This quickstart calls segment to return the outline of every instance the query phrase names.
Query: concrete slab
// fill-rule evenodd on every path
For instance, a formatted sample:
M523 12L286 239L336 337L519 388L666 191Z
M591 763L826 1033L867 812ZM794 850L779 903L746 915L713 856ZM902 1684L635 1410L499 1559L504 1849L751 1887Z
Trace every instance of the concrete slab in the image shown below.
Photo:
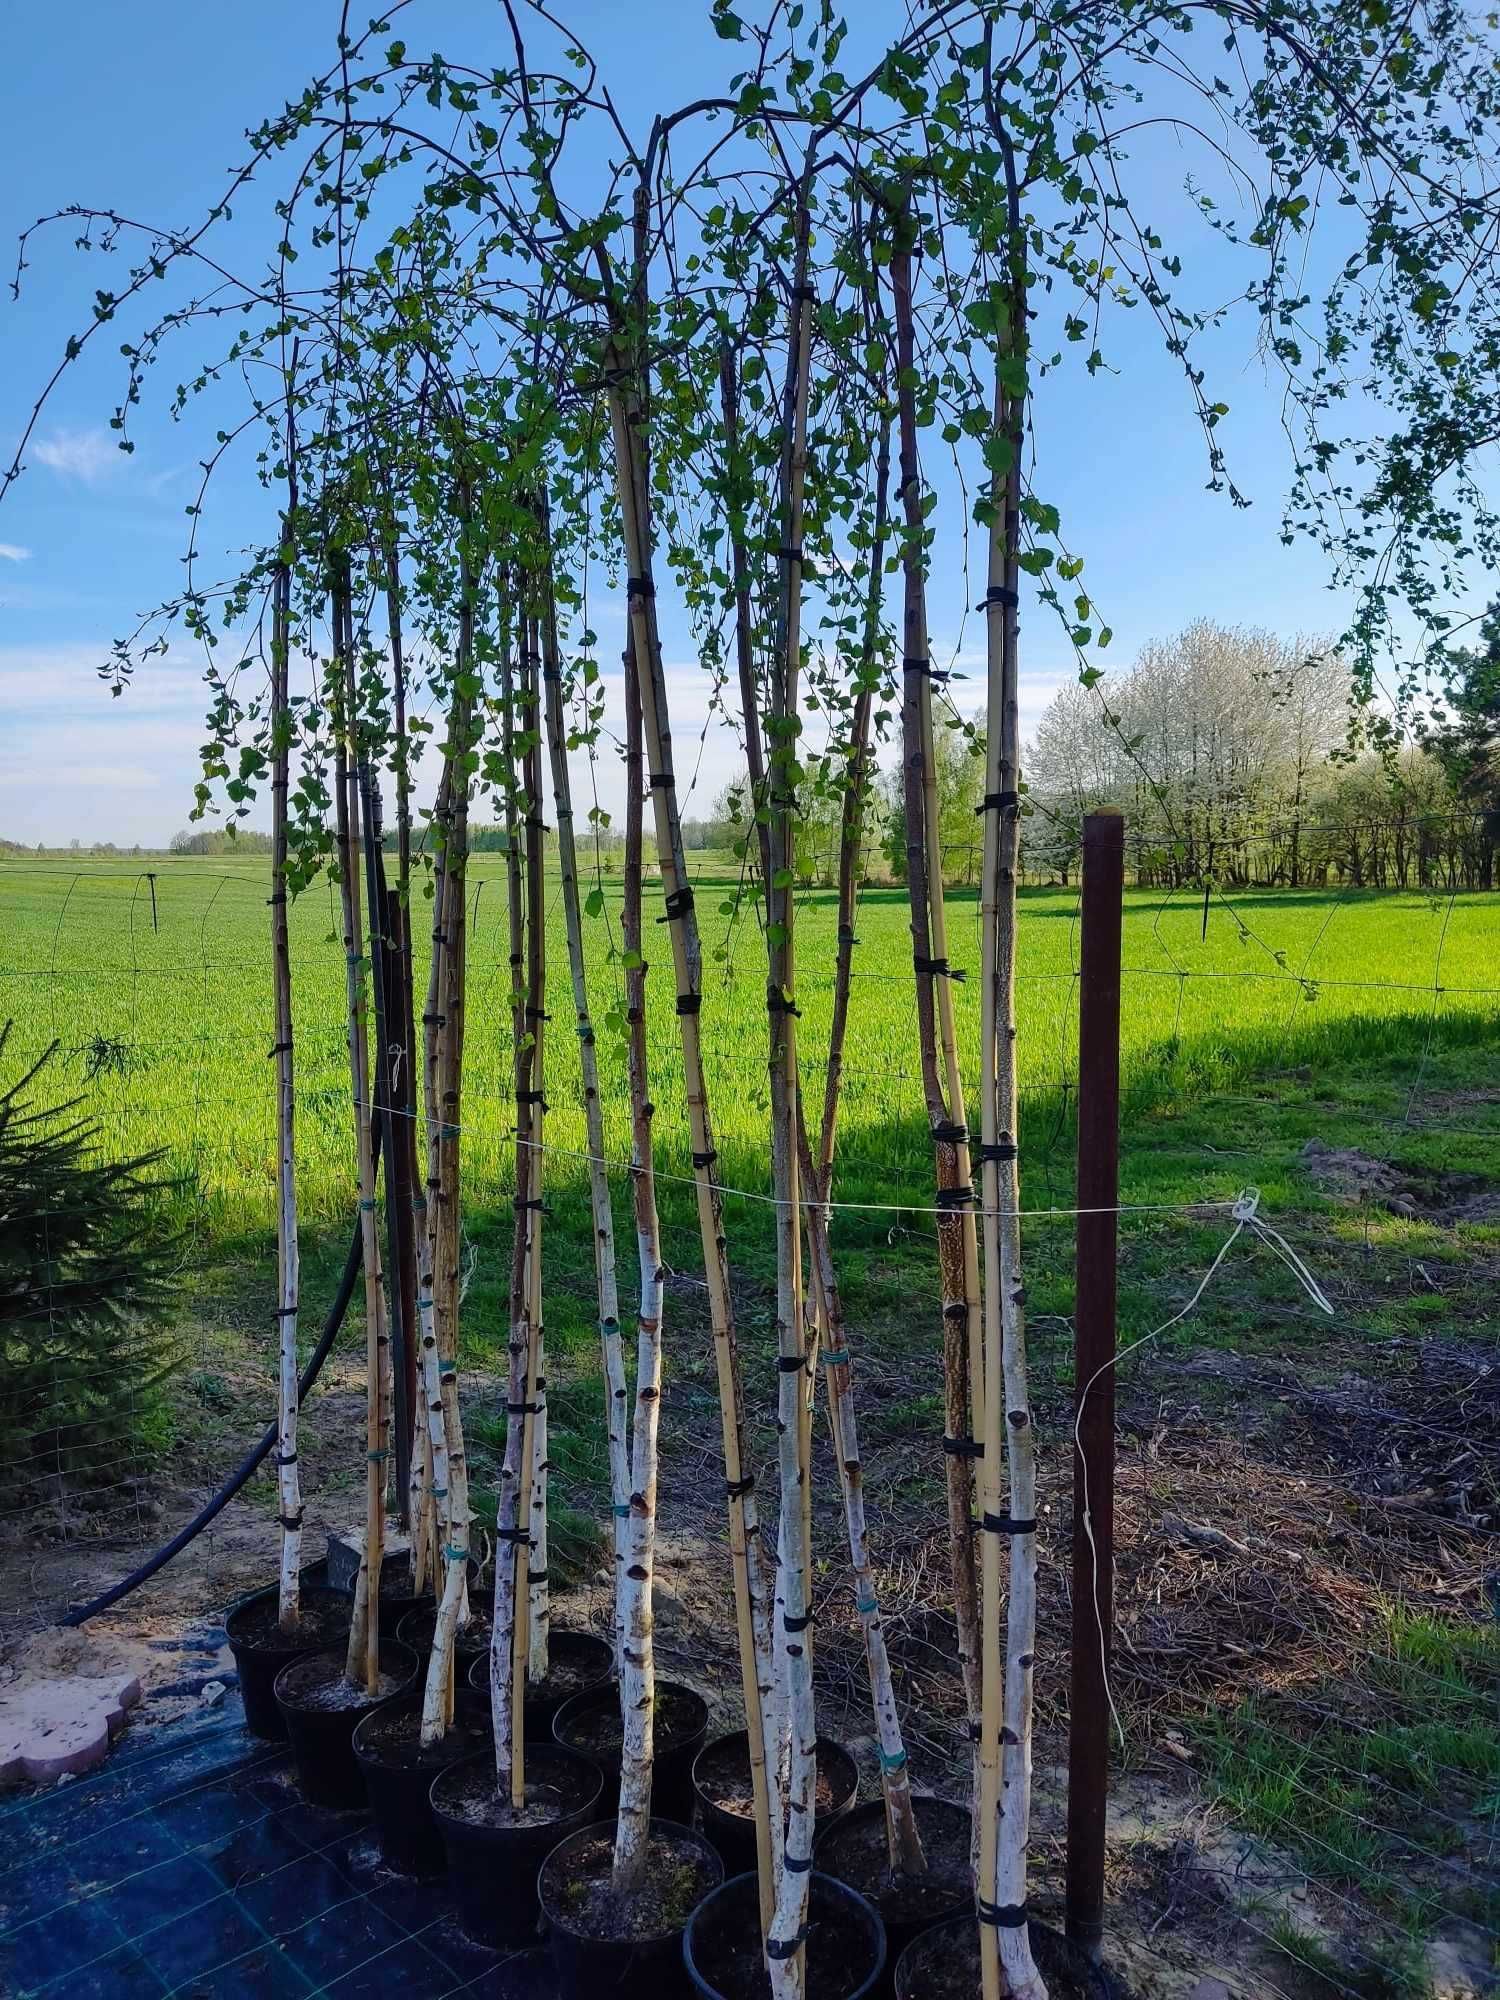
M92 1768L104 1760L128 1710L141 1700L141 1681L129 1673L98 1676L73 1676L25 1682L0 1694L0 1784L28 1781L45 1785Z

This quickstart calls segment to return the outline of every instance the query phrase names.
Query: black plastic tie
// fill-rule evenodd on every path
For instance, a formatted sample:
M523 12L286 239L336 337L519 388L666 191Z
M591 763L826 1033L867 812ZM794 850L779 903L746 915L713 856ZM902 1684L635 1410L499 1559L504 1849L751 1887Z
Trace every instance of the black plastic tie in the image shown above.
M649 787L653 790L675 790L675 775L671 773L654 773L649 773Z
M969 1138L968 1127L950 1120L943 1120L931 1128L931 1135L934 1141L956 1145L967 1143Z
M978 1148L978 1158L981 1164L1002 1164L1015 1161L1019 1156L1018 1146L1012 1141L999 1141L995 1142L981 1142Z
M920 975L948 978L962 983L966 977L966 970L959 968L952 968L946 956L931 958L920 955L914 955L914 969Z
M756 1483L755 1476L750 1474L736 1480L725 1480L727 1498L740 1499L754 1491Z
M283 1530L289 1532L295 1532L300 1531L303 1525L303 1513L300 1509L296 1516L278 1515L278 1522Z
M677 1014L684 1017L698 1014L701 1010L702 994L697 992L676 995L675 1005Z
M1005 586L992 586L987 589L975 609L986 610L993 604L997 603L1012 609L1019 607L1019 593Z
M982 1442L971 1437L963 1436L956 1437L945 1434L942 1439L942 1448L945 1454L951 1457L973 1460L981 1459L984 1455L984 1447Z
M627 597L654 598L656 593L653 579L644 577L629 576L626 583Z
M783 1628L786 1633L796 1636L806 1630L814 1621L812 1612L808 1612L797 1617L785 1616L783 1620Z
M980 1522L980 1527L985 1532L1009 1535L1022 1535L1036 1532L1038 1524L1037 1517L1016 1518L1006 1514L995 1514L985 1511Z
M976 815L981 815L989 811L1016 813L1020 809L1020 793L1015 790L1005 790L997 792L987 792L981 801L975 808Z
M807 1873L812 1870L813 1865L812 1856L797 1857L785 1852L783 1858L783 1864L786 1871L793 1874Z
M994 1928L1018 1929L1026 1925L1028 1917L1026 1904L1000 1905L980 1897L977 1901L977 1916L981 1923Z
M964 1185L955 1187L940 1188L936 1190L935 1205L941 1211L963 1211L976 1201L973 1186Z
M664 907L666 918L670 920L688 914L694 908L694 895L691 886L684 886L674 890L665 898Z
M788 1374L804 1372L806 1366L806 1356L778 1355L777 1360L778 1372Z
M711 1168L719 1157L715 1149L711 1148L702 1152L694 1151L691 1155L692 1166L696 1169L702 1169Z
M504 1527L497 1527L495 1531L497 1540L513 1545L529 1544L530 1540L529 1530L521 1527L508 1528Z
M807 1926L803 1925L790 1939L768 1938L764 1944L764 1952L768 1958L778 1962L784 1962L794 1957L804 1944L808 1934Z
M794 1002L779 991L769 991L767 997L767 1011L773 1015L781 1014L800 1018L801 1010Z

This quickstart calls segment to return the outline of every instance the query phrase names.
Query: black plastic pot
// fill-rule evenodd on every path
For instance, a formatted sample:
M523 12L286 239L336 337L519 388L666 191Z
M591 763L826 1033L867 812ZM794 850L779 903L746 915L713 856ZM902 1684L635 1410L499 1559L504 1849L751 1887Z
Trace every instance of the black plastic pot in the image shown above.
M273 1626L279 1591L274 1586L244 1598L230 1610L225 1621L228 1642L235 1659L244 1707L246 1725L254 1735L273 1741L286 1740L287 1728L274 1694L274 1683L281 1670L293 1661L327 1646L332 1635L327 1628L299 1639L285 1637ZM352 1604L342 1593L323 1588L301 1590L302 1603L308 1609L325 1606L346 1629ZM266 1625L268 1608L271 1615L268 1631L257 1629Z
M651 2000L675 2000L690 1993L683 1956L683 1935L692 1907L684 1908L676 1921L667 1921L658 1934L643 1938L605 1938L585 1932L570 1914L570 1889L577 1884L576 1858L591 1843L603 1843L607 1852L613 1849L616 1821L588 1825L557 1845L543 1862L538 1879L539 1903L560 2000L594 2000L594 1996L651 1996ZM705 1895L722 1881L722 1864L711 1843L685 1826L652 1818L651 1833L669 1835L676 1855L688 1850L700 1870Z
M545 1680L528 1685L525 1705L528 1730L542 1737L550 1736L554 1716L566 1700L612 1683L614 1672L613 1651L607 1642L590 1634L552 1627L549 1638L550 1671ZM489 1690L489 1664L487 1656L474 1661L469 1670L470 1687L487 1695Z
M972 1909L972 1879L969 1873L970 1809L951 1800L918 1794L912 1800L919 1831L931 1853L942 1843L950 1848L956 1864L948 1879L950 1893L943 1892L936 1868L923 1881L925 1895L921 1909L903 1908L895 1899L895 1887L887 1874L884 1885L849 1867L846 1856L852 1851L886 1853L884 1801L878 1800L856 1807L816 1837L814 1854L818 1868L843 1881L853 1874L852 1886L879 1910L886 1935L892 1968L908 1943L937 1924ZM894 1990L890 1975L877 1991L887 1995Z
M448 1767L434 1779L428 1796L443 1842L460 1925L470 1939L493 1948L519 1948L535 1943L538 1923L537 1878L542 1862L555 1846L598 1817L602 1778L597 1766L589 1759L557 1745L540 1742L526 1749L527 1792L546 1788L561 1795L558 1816L542 1824L517 1827L484 1823L457 1810L457 1801L481 1770L493 1786L494 1766L492 1750Z
M669 1681L658 1681L652 1790L652 1816L689 1825L694 1802L692 1767L707 1738L708 1706L694 1689ZM622 1726L617 1688L610 1684L571 1697L558 1710L552 1723L555 1742L592 1758L604 1775L604 1787L600 1808L601 1816L612 1816L618 1809ZM664 1697L669 1697L681 1719L668 1736L663 1729ZM606 1740L597 1739L602 1726Z
M351 1740L374 1821L377 1842L386 1864L401 1872L426 1877L441 1875L447 1865L443 1841L429 1801L433 1778L450 1764L481 1752L490 1740L489 1706L465 1689L457 1695L454 1720L439 1743L423 1753L416 1744L424 1693L420 1687L383 1703L360 1721ZM410 1722L413 1737L409 1762L399 1763L373 1746L376 1729L398 1720Z
M946 1972L950 1991L963 1992L968 1979L975 1994L980 1991L980 1963L977 1925L971 1912L930 1928L906 1946L896 1963L894 1981L895 2000L929 2000L935 1977ZM1028 1927L1034 1960L1052 1992L1086 1996L1088 2000L1128 2000L1126 1990L1106 1968L1092 1963L1084 1952L1059 1933L1033 1920Z
M434 1592L428 1589L414 1597L410 1591L410 1557L403 1552L385 1557L382 1569L379 1620L382 1637L399 1637L399 1627L408 1614L417 1609L433 1610L436 1600ZM479 1564L471 1557L468 1566L468 1581L471 1591L478 1586L481 1573Z
M396 1637L424 1661L430 1656L436 1617L436 1607L433 1598L425 1596L414 1602L410 1602L396 1629ZM472 1624L457 1633L456 1654L461 1674L466 1675L475 1659L489 1659L489 1630L487 1621L481 1631ZM468 1595L471 1608L484 1614L487 1620L493 1609L493 1592L471 1587Z
M297 1686L310 1660L327 1661L342 1675L345 1656L343 1650L308 1656L292 1662L277 1676L275 1691L295 1760L299 1784L305 1798L315 1804L339 1808L363 1808L366 1803L365 1785L353 1749L353 1734L363 1718L392 1697L406 1691L417 1678L419 1668L415 1654L395 1641L381 1638L379 1651L381 1675L395 1680L378 1695L333 1708L320 1706Z
M757 1867L755 1828L753 1818L727 1810L718 1802L708 1767L731 1752L736 1756L736 1768L743 1768L746 1786L749 1782L748 1732L740 1730L707 1743L695 1760L691 1777L703 1830L725 1864L726 1873L733 1875ZM819 1831L839 1821L850 1809L858 1791L859 1775L855 1761L843 1747L831 1739L818 1738L816 1749L818 1775L833 1796L826 1810L819 1804L815 1823Z
M844 1884L815 1871L810 1877L806 1991L817 2000L869 2000L877 1991L886 1966L886 1940L879 1914L869 1901ZM689 1921L684 1938L684 1956L691 1992L705 2000L754 2000L768 1990L760 1950L759 1886L755 1873L730 1878L700 1903Z

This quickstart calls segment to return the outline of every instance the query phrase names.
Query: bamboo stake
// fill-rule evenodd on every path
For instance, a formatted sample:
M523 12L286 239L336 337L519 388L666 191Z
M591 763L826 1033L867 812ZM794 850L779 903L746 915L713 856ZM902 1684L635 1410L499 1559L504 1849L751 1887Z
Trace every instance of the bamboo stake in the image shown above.
M698 1214L716 1357L740 1660L754 1796L762 1921L770 1928L781 1837L780 1811L771 1812L765 1756L763 1705L772 1680L770 1628L760 1564L753 1475L746 1470L743 1395L726 1258L721 1199L713 1172L714 1148L700 1035L701 949L677 806L667 698L655 606L654 558L647 475L641 443L645 426L641 380L616 340L610 347L608 392L628 579L628 610L640 681L643 724L657 845L673 959Z
M345 942L348 1043L354 1111L365 1292L367 1389L365 1526L346 1666L348 1678L373 1696L379 1689L379 1595L383 1558L386 1433L385 1382L388 1347L379 1238L375 1213L375 1164L370 1117L366 961L362 946L359 846L358 750L352 612L347 562L339 558L331 596L341 715L336 758L336 812L339 849L340 897Z
M1005 1991L1014 2000L1048 2000L1029 1943L1026 1904L1031 1781L1036 1602L1036 1498L1033 1433L1029 1404L1021 1265L1017 1063L1014 997L1020 823L1018 605L1023 396L1010 386L1026 358L1026 275L1013 154L1002 127L1010 221L1007 301L997 352L995 406L996 428L1011 447L991 512L987 593L987 750L982 903L982 1165L985 1220L985 1392L982 1603L985 1646L982 1720L981 1937L996 1935ZM1004 1685L999 1658L1000 1540L1010 1542ZM1009 1465L1008 1515L1002 1513L1000 1475L1002 1435Z
M569 966L579 1045L589 1167L589 1185L608 1445L615 1573L615 1602L621 1613L615 1620L616 1667L623 1674L623 1613L627 1598L623 1573L631 1516L631 1471L627 1438L628 1397L620 1331L615 1235L607 1167L596 1036L589 1005L555 603L550 571L550 540L544 512L542 534L547 567L542 636L545 714Z
M274 578L271 677L273 851L271 892L278 1145L278 1295L278 1431L276 1456L281 1547L277 1624L284 1633L296 1632L300 1619L300 1567L303 1512L298 1463L299 1374L298 1367L299 1253L294 1130L295 1106L294 1043L289 945L287 870L291 717L289 691L291 604L290 546L278 563ZM295 450L288 441L288 506L283 531L289 545L296 504Z
M636 1386L628 1533L621 1576L621 1633L623 1741L621 1783L613 1875L616 1892L626 1896L641 1885L647 1852L654 1752L654 1557L664 1277L655 1191L646 1030L646 983L642 907L644 780L639 684L633 645L627 642L624 657L626 720L626 820L622 925L628 1041L628 1082L632 1123L631 1185L639 1271Z

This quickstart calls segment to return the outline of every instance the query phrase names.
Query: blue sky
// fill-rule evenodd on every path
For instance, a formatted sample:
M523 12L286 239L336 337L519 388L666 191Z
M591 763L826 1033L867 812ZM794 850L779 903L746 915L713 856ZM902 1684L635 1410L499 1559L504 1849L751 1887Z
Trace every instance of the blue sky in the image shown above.
M176 585L203 430L169 422L157 402L141 410L134 456L121 457L106 426L119 386L118 342L105 339L47 409L21 480L0 511L0 837L58 844L71 837L160 844L187 821L201 735L200 664L185 646L154 666L117 702L95 675L111 642ZM1107 348L1120 373L1091 380L1075 370L1040 388L1036 401L1037 489L1062 508L1068 542L1087 559L1085 581L1116 637L1100 664L1127 663L1137 647L1200 616L1268 625L1284 633L1337 630L1345 615L1311 550L1280 545L1279 502L1288 466L1277 393L1254 353L1254 327L1243 320L1210 348L1213 391L1232 407L1222 433L1250 510L1206 492L1202 441L1187 419L1179 378L1142 314L1116 324ZM158 0L136 9L79 0L69 8L24 8L10 23L8 77L0 92L10 171L0 178L0 240L8 266L15 233L39 212L77 201L179 226L198 218L241 153L241 133L328 61L340 10L328 0L261 0L251 9ZM632 120L721 84L736 59L706 26L707 0L578 1L562 10L593 48ZM0 440L6 456L33 398L111 267L76 253L68 224L35 246L20 303L0 297ZM401 21L408 44L503 53L498 9L483 0L422 0ZM977 662L978 627L960 628L965 590L957 533L945 533L936 551L931 618L935 642ZM1024 621L1023 722L1029 723L1074 665L1043 615ZM222 558L263 535L262 498L247 473L224 490L204 540ZM667 627L682 737L707 715L685 633ZM707 799L735 772L733 737L715 725L702 752L701 793ZM1242 282L1221 245L1188 223L1208 289ZM876 0L851 15L868 41L904 10ZM1151 163L1163 203L1180 203L1181 167L1169 156Z

